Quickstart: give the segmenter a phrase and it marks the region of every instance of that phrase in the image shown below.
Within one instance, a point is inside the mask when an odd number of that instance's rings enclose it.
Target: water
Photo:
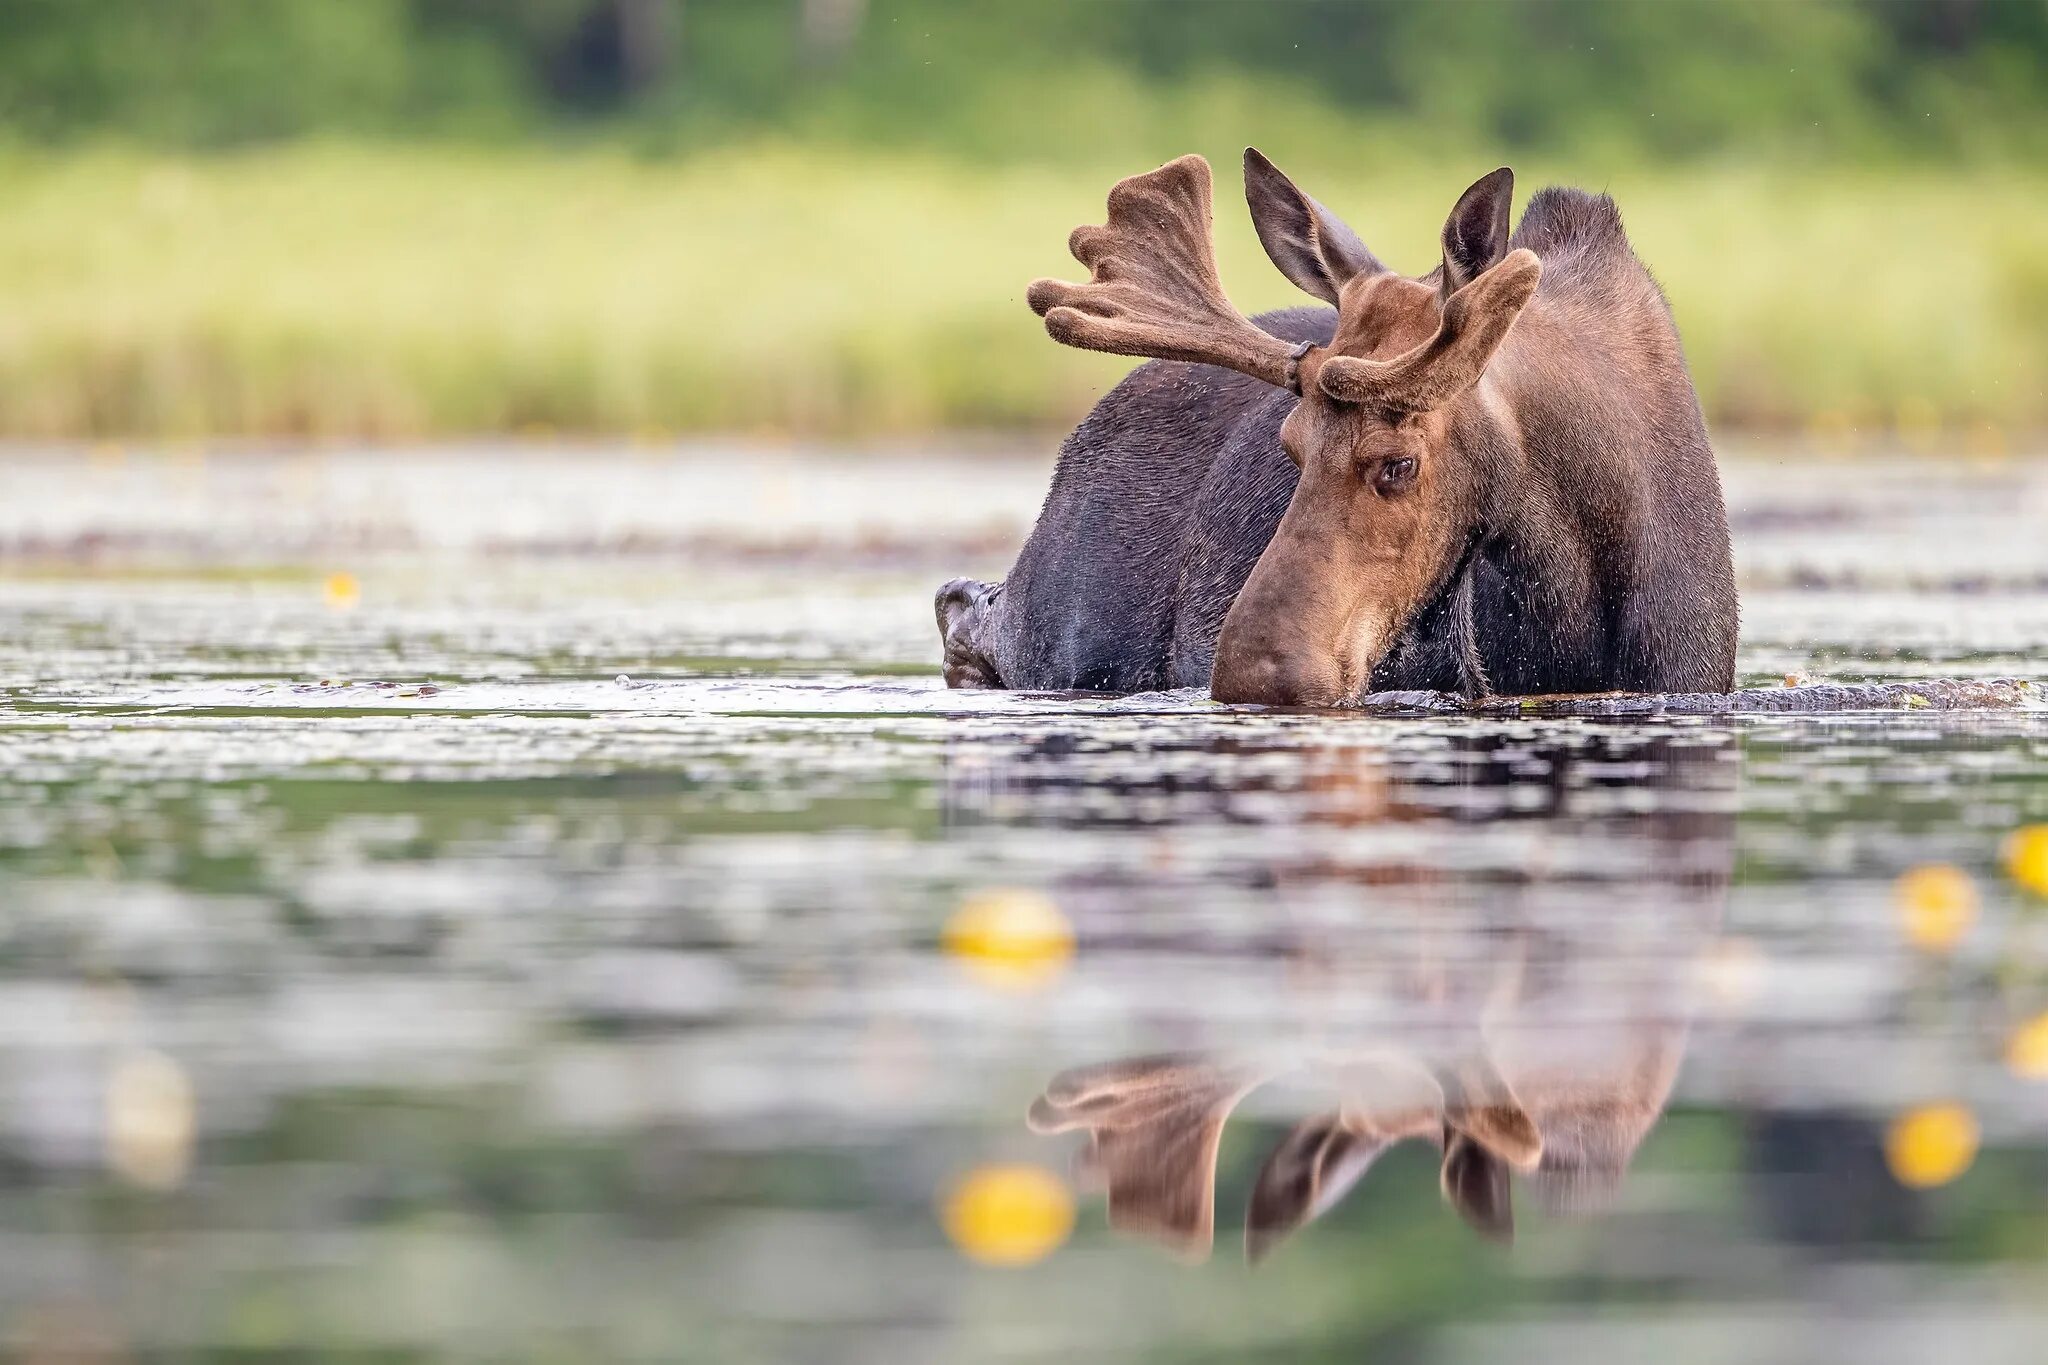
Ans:
[[[1042,492],[1043,465],[984,450],[888,455],[733,448],[662,451],[491,449],[359,453],[11,452],[0,536],[0,1315],[11,1346],[95,1355],[309,1352],[546,1359],[1067,1360],[2038,1359],[2048,1334],[2048,1024],[2048,906],[2005,866],[2008,837],[2048,818],[2048,710],[2022,709],[1629,719],[1256,715],[1178,694],[1120,701],[944,692],[929,592],[945,576],[999,573]],[[1743,682],[2048,678],[2048,466],[1824,462],[1759,450],[1728,465],[1744,591]]]

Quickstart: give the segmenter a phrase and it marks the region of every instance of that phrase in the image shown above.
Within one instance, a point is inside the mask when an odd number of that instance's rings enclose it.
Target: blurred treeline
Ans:
[[[1512,161],[1523,190],[1554,180],[1611,190],[1673,301],[1708,412],[1720,424],[1805,429],[1843,446],[1899,438],[1931,448],[2006,449],[2048,412],[2048,0],[650,0],[0,0],[0,435],[389,435],[536,429],[648,434],[725,428],[827,434],[1053,424],[1074,416],[1125,364],[1053,347],[1021,305],[1025,280],[1075,269],[1060,246],[1115,178],[1197,150],[1218,165],[1218,248],[1232,294],[1250,309],[1302,301],[1264,264],[1232,186],[1239,149],[1259,144],[1403,269],[1426,270],[1443,212],[1478,173]]]
[[[951,0],[0,0],[0,118],[19,135],[54,140],[109,133],[195,148],[326,133],[485,138],[613,131],[650,150],[678,151],[765,133],[991,157],[1115,154],[1131,139],[1133,106],[1217,83],[1239,83],[1342,118],[1408,128],[1431,142],[1499,147],[1504,153],[1585,149],[1668,158],[1719,152],[1941,158],[2048,152],[2048,4],[2041,0],[1041,0],[1023,4],[969,4]]]

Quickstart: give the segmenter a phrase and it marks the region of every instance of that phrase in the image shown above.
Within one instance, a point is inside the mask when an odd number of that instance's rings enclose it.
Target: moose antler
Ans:
[[[1121,180],[1109,193],[1107,225],[1078,227],[1069,238],[1069,251],[1092,272],[1088,284],[1039,279],[1029,285],[1027,300],[1055,340],[1070,346],[1125,355],[1220,365],[1280,386],[1287,385],[1290,345],[1255,326],[1227,300],[1216,268],[1211,240],[1213,178],[1207,161],[1188,154],[1149,173]]]
[[[1543,271],[1539,258],[1527,249],[1518,249],[1452,294],[1445,303],[1439,329],[1433,337],[1403,354],[1384,361],[1339,355],[1327,358],[1316,379],[1326,395],[1346,403],[1371,403],[1388,410],[1418,412],[1437,409],[1476,382],[1538,286]]]
[[[1055,1077],[1029,1111],[1026,1125],[1039,1134],[1086,1129],[1091,1139],[1081,1158],[1088,1182],[1107,1190],[1111,1228],[1151,1237],[1190,1260],[1208,1255],[1213,1238],[1216,1169],[1223,1126],[1239,1101],[1267,1078],[1264,1069],[1222,1061],[1199,1054],[1134,1058],[1074,1069]]]

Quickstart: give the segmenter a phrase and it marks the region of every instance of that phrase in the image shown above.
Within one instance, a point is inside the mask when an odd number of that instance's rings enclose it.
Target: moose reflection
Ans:
[[[1263,941],[1292,965],[1290,999],[1261,1002],[1261,1017],[1281,1026],[1213,1049],[1125,1058],[1075,1068],[1052,1078],[1027,1115],[1034,1132],[1084,1134],[1078,1162],[1083,1182],[1107,1192],[1110,1225],[1196,1257],[1213,1243],[1219,1143],[1227,1120],[1256,1091],[1261,1105],[1306,1084],[1329,1097],[1291,1125],[1258,1166],[1244,1209],[1245,1249],[1254,1260],[1339,1203],[1391,1148],[1406,1141],[1434,1146],[1442,1197],[1468,1225],[1492,1239],[1512,1238],[1516,1182],[1554,1213],[1595,1210],[1614,1193],[1670,1097],[1686,1047],[1693,968],[1717,931],[1733,857],[1734,740],[1724,732],[1664,727],[1454,730],[1448,743],[1396,758],[1351,789],[1338,776],[1374,765],[1317,763],[1313,749],[1293,748],[1294,761],[1248,764],[1264,799],[1235,806],[1211,792],[1205,809],[1415,835],[1413,852],[1399,839],[1298,841],[1259,870],[1276,907],[1306,887],[1347,898],[1348,913]],[[1444,853],[1503,832],[1522,853],[1508,865]],[[1054,763],[1029,778],[1041,811],[1060,781]]]
[[[1263,1061],[1204,1054],[1132,1058],[1071,1070],[1056,1077],[1030,1108],[1028,1123],[1037,1133],[1086,1132],[1088,1140],[1078,1162],[1083,1183],[1107,1191],[1111,1226],[1155,1238],[1181,1254],[1204,1255],[1213,1237],[1217,1152],[1225,1121],[1251,1091],[1291,1074],[1321,1080],[1336,1091],[1335,1105],[1298,1120],[1266,1156],[1254,1181],[1245,1213],[1245,1251],[1256,1261],[1295,1230],[1332,1209],[1394,1144],[1417,1139],[1438,1147],[1441,1193],[1467,1224],[1491,1238],[1510,1239],[1514,1225],[1510,1173],[1528,1175],[1545,1207],[1562,1213],[1595,1208],[1613,1191],[1668,1100],[1684,1049],[1686,1022],[1678,1005],[1632,1017],[1544,1021],[1536,1017],[1556,1001],[1491,1001],[1464,1029],[1404,1030],[1400,1041],[1361,1041],[1356,1052],[1311,1050]]]

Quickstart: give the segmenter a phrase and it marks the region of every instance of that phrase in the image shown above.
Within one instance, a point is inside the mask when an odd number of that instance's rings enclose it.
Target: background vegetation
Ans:
[[[1115,178],[1192,149],[1217,162],[1225,278],[1248,308],[1294,301],[1259,254],[1230,185],[1244,143],[1272,154],[1405,269],[1427,266],[1442,213],[1471,178],[1510,161],[1525,189],[1557,179],[1612,191],[1673,299],[1708,406],[1722,423],[1815,427],[1833,441],[1959,432],[1989,450],[2048,416],[2048,4],[2041,0],[1475,0],[1427,5],[1378,0],[1132,0],[975,5],[900,0],[0,0],[0,430],[29,435],[406,434],[542,428],[655,434],[708,428],[843,432],[1051,423],[1073,415],[1122,367],[1048,344],[1020,302],[1025,280],[1073,269],[1061,245]]]

